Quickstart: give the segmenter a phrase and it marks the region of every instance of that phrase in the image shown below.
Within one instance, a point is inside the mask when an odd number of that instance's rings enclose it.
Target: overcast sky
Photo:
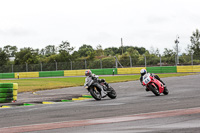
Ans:
[[[54,45],[58,46],[62,41],[69,41],[71,45],[77,49],[84,44],[92,45],[94,49],[100,43],[104,49],[108,47],[121,47],[121,38],[123,38],[123,44],[126,46],[133,46],[144,47],[149,50],[152,46],[159,49],[162,53],[165,48],[173,49],[175,39],[178,34],[180,38],[180,42],[181,52],[184,52],[188,44],[190,44],[190,37],[195,30],[200,28],[200,0],[0,0],[0,47],[7,45],[17,46],[18,48],[29,47],[41,49],[48,45]]]

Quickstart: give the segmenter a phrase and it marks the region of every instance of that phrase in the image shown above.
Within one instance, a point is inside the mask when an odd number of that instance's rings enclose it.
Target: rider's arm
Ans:
[[[142,83],[143,77],[142,75],[140,78],[140,82]]]

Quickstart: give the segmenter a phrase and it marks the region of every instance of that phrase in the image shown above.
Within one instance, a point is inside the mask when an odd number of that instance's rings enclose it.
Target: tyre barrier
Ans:
[[[17,99],[17,96],[18,84],[16,83],[0,83],[0,103],[8,103],[14,101],[18,100]]]

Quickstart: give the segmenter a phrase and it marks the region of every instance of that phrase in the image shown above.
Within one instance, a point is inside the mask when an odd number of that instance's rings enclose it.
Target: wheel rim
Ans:
[[[94,89],[94,93],[99,99],[101,96],[99,92],[95,86]]]
[[[155,86],[155,89],[158,94],[160,94],[159,90],[157,86]]]

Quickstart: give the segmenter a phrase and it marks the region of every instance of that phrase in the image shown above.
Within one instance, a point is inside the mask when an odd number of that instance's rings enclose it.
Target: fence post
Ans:
[[[12,65],[12,74],[13,72],[13,63]]]
[[[87,62],[85,58],[85,69],[87,69]]]
[[[191,54],[191,65],[193,65],[193,51]]]
[[[143,55],[145,60],[145,68],[146,66],[146,55]]]
[[[161,57],[161,55],[159,55],[160,57],[160,66],[162,66]]]
[[[42,70],[42,62],[40,62],[41,68],[41,72]]]
[[[115,56],[114,55],[115,59],[116,68],[118,68],[118,66],[117,57]]]
[[[56,72],[57,70],[57,64],[56,60],[54,60],[55,62],[56,68]]]
[[[102,70],[102,59],[100,59],[100,67]]]
[[[72,69],[72,63],[71,59],[69,59],[71,64],[71,71]]]
[[[175,64],[177,67],[177,55],[175,53]]]
[[[130,58],[130,67],[132,67],[132,60],[131,56],[129,56]]]
[[[26,72],[28,72],[28,66],[27,62],[25,62],[26,66]]]

